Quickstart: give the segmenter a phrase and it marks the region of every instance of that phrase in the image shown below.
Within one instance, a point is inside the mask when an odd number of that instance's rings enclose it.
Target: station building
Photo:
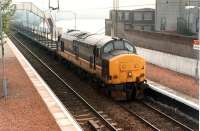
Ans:
[[[156,31],[166,31],[182,33],[197,33],[199,29],[199,19],[200,11],[199,7],[200,5],[200,1],[196,0],[156,0],[156,13],[155,27]]]
[[[142,8],[144,9],[128,10],[111,10],[110,12],[109,19],[106,19],[105,23],[106,27],[106,34],[111,34],[111,28],[115,21],[118,30],[120,31],[123,30],[139,30],[150,31],[154,31],[155,27],[155,10],[150,8]]]

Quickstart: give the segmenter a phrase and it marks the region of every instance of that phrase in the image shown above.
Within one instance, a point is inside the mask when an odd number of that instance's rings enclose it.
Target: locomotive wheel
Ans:
[[[143,99],[144,97],[144,90],[142,89],[137,89],[136,92],[135,98],[139,100]]]
[[[122,91],[119,90],[115,91],[111,91],[111,96],[114,100],[119,101],[126,101],[127,99],[127,92],[126,91]]]
[[[61,64],[63,59],[62,57],[58,55],[57,58],[57,59]]]
[[[133,99],[133,91],[132,90],[128,90],[127,92],[126,90],[126,98],[128,101]]]

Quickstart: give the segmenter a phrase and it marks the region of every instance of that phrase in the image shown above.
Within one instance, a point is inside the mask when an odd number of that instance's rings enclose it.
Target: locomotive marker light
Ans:
[[[132,72],[128,72],[128,76],[131,77],[132,77]]]

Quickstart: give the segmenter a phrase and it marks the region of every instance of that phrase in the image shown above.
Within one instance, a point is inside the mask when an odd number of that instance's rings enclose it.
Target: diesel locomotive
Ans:
[[[106,92],[116,99],[119,100],[124,99],[132,99],[133,97],[140,98],[143,94],[143,90],[146,85],[145,74],[145,59],[137,54],[136,49],[133,43],[132,44],[128,41],[124,39],[120,38],[113,38],[109,36],[103,35],[93,34],[77,30],[68,30],[67,32],[63,33],[58,42],[57,54],[69,62],[90,74],[102,84],[105,88]]]

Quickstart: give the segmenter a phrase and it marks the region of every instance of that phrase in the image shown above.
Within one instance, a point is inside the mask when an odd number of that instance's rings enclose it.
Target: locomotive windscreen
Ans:
[[[116,50],[126,50],[133,53],[136,53],[136,51],[135,47],[130,44],[126,41],[119,40],[115,40],[115,41],[110,42],[107,44],[106,45],[104,48],[104,53],[108,53],[113,51]]]

